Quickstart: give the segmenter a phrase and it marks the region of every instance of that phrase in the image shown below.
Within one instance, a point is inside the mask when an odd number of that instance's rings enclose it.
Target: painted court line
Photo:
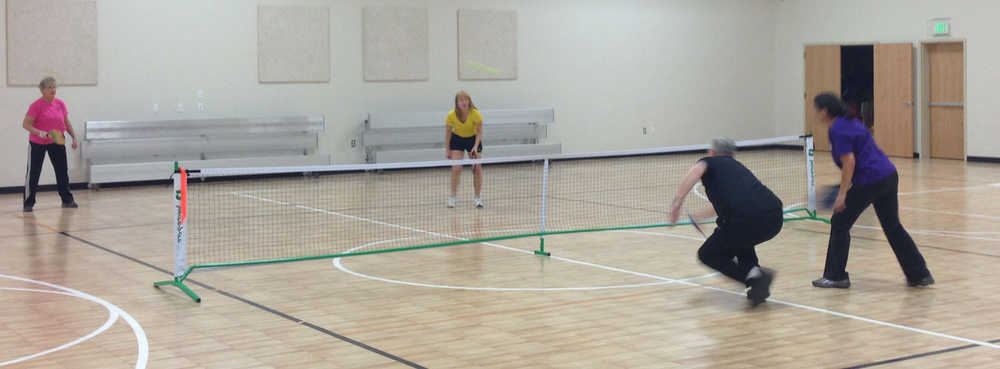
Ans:
[[[664,291],[655,291],[643,292],[620,295],[602,297],[571,301],[560,303],[488,312],[465,315],[425,322],[418,322],[380,327],[345,333],[352,335],[383,331],[420,326],[425,326],[488,316],[507,315],[526,312],[536,312],[557,309],[575,305],[597,302],[622,300],[630,298],[646,296],[664,293],[665,292]]]
[[[957,212],[952,212],[929,209],[908,207],[900,206],[899,209],[912,211],[933,213],[940,214],[959,216],[972,218],[976,218],[992,220],[1000,220],[1000,216],[994,216],[977,214],[973,214]]]
[[[429,231],[361,217],[341,213],[334,211],[322,209],[281,201],[264,198],[252,195],[240,194],[239,196],[245,197],[286,206],[293,206],[300,209],[323,213],[342,217],[346,218],[395,228],[413,232],[427,234],[440,237],[462,241],[467,241],[469,239],[443,233]],[[680,282],[680,280],[657,276],[651,274],[631,271],[627,270],[583,262],[559,257],[552,257],[553,259],[591,266],[607,270],[674,283]],[[533,255],[534,253],[530,251],[514,248],[488,242],[482,242],[482,244],[512,251]]]
[[[118,313],[108,308],[108,318],[104,324],[90,333],[74,340],[59,346],[33,354],[10,360],[4,362],[0,362],[0,367],[11,365],[29,360],[59,351],[66,349],[86,341],[102,333],[111,327],[119,318]],[[38,293],[55,294],[81,298],[81,297],[71,293],[58,291],[38,289],[18,288],[0,288],[0,290]]]
[[[994,238],[984,237],[968,236],[960,234],[924,230],[916,229],[910,229],[906,232],[913,234],[933,236],[951,238],[990,241],[1000,241],[1000,239]],[[876,226],[854,225],[854,228],[882,231],[881,226]]]
[[[996,349],[1000,349],[1000,345],[926,330],[863,317],[795,303],[769,298],[768,301],[820,313],[908,331]],[[588,266],[600,269],[619,272],[694,287],[698,287],[706,289],[740,296],[744,296],[744,292],[703,285],[689,281],[674,279],[651,274],[633,271],[555,256],[549,258],[576,264]],[[442,237],[461,240],[461,238],[442,233],[426,231],[410,227],[359,217],[311,207],[248,195],[240,195],[246,197],[268,202],[290,206],[294,206],[301,209],[315,211],[370,223],[377,224],[420,233],[430,234]],[[492,243],[482,243],[487,245],[522,253],[533,254],[533,252],[509,247]]]
[[[973,186],[944,188],[940,189],[906,192],[899,192],[897,196],[902,196],[915,195],[935,193],[952,192],[960,192],[970,190],[976,190],[996,188],[1000,187],[1000,183],[992,183],[990,184]]]
[[[967,343],[996,349],[1000,349],[1000,345],[995,344],[936,332],[932,331],[878,320],[872,319],[850,314],[833,311],[816,307],[789,302],[772,298],[767,301],[812,311],[865,322],[908,331]],[[701,287],[707,289],[736,295],[743,296],[742,292],[715,287],[699,285]]]
[[[378,277],[354,271],[344,266],[341,262],[341,258],[333,258],[333,264],[337,269],[357,277],[389,283],[428,288],[455,289],[460,290],[503,291],[528,291],[545,292],[568,291],[586,291],[645,287],[670,284],[679,281],[686,281],[704,279],[718,275],[720,273],[713,273],[677,280],[668,280],[657,282],[621,285],[574,287],[479,287],[446,285],[415,282]],[[344,253],[349,253],[379,244],[390,243],[412,238],[408,237],[372,242],[361,245],[348,250]],[[513,251],[524,253],[533,254],[524,250],[488,243],[481,243],[493,247],[504,248]],[[673,235],[658,233],[648,233],[660,236],[672,237]]]
[[[421,369],[425,367],[387,352],[329,330],[314,324],[297,318],[247,299],[192,279],[187,279],[190,283],[270,313],[348,343],[411,367]],[[48,227],[59,234],[85,244],[171,276],[171,272],[130,256],[54,228]],[[141,369],[145,368],[148,358],[148,341],[144,332],[136,320],[119,308],[119,313],[133,329],[137,334],[137,340],[139,340],[140,350],[136,368]],[[81,292],[43,282],[33,281],[37,283],[77,293]]]
[[[843,369],[857,369],[866,368],[885,365],[905,361],[948,353],[978,347],[975,345],[969,344],[950,348],[932,351],[884,360],[860,365],[852,366]],[[1000,343],[1000,340],[991,340],[990,343]]]
[[[120,318],[124,320],[131,328],[136,338],[138,350],[135,368],[142,369],[146,367],[149,356],[149,347],[147,335],[141,326],[132,316],[122,309],[104,300],[77,290],[41,281],[8,275],[0,274],[0,278],[4,278],[43,286],[62,291],[69,295],[80,298],[86,299],[101,305],[113,313],[114,321],[108,319],[112,324]],[[88,335],[56,349],[48,350],[42,355],[53,352],[60,350],[84,341],[93,337]],[[0,367],[36,357],[41,355],[38,354],[11,362],[0,363]],[[109,327],[108,323],[104,323]]]

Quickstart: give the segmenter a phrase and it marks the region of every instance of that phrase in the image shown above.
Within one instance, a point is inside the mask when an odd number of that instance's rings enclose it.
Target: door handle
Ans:
[[[964,103],[960,102],[929,102],[929,106],[934,107],[964,107]]]

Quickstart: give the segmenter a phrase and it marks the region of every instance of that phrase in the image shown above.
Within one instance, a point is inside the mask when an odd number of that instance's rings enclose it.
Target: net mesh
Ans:
[[[454,208],[447,207],[453,162],[256,169],[205,169],[188,180],[188,264],[233,263],[388,250],[443,243],[461,242],[539,233],[543,227],[550,232],[611,228],[666,223],[670,202],[681,179],[704,152],[689,152],[698,146],[627,152],[483,160],[482,210],[474,206],[472,165],[463,165]],[[786,208],[804,207],[808,192],[804,141],[794,137],[742,145],[735,158],[745,165],[782,200]],[[699,183],[684,204],[694,213],[711,208]]]

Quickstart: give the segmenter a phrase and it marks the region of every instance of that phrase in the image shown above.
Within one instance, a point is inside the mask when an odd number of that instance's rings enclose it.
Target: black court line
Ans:
[[[915,359],[953,352],[972,348],[979,347],[979,345],[971,344],[968,345],[960,346],[939,350],[890,359],[871,363],[854,366],[846,367],[843,369],[854,369],[867,368],[889,364]],[[992,344],[1000,343],[1000,339],[988,341],[988,343],[994,343]]]
[[[47,230],[37,231],[33,233],[13,234],[0,234],[0,239],[21,238],[35,237],[51,235],[52,236],[59,236]]]
[[[169,271],[138,259],[119,252],[102,246],[93,242],[86,240],[70,234],[64,231],[60,231],[59,234],[88,245],[102,250],[115,255],[145,266],[164,273],[172,276],[172,272]]]
[[[918,244],[918,248],[926,248],[957,253],[989,257],[996,258],[1000,258],[1000,255],[953,249],[944,247],[929,245],[925,243]],[[850,237],[854,238],[880,242],[886,242],[886,240],[872,237],[858,236],[853,235]],[[796,230],[818,234],[824,234],[828,235],[830,231],[820,231],[796,228]],[[933,236],[932,234],[927,236]]]
[[[364,349],[384,357],[416,369],[427,369],[426,367],[374,347],[306,321],[280,311],[239,296],[216,288],[210,285],[189,278],[185,280],[200,287],[219,293],[219,294],[236,300],[285,319]],[[113,250],[90,241],[73,235],[61,230],[59,234],[88,245],[123,258],[172,276],[171,272],[167,270],[120,252]]]

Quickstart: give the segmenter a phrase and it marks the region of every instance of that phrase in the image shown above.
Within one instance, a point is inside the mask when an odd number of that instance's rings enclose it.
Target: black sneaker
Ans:
[[[906,284],[910,287],[924,287],[932,285],[936,282],[935,281],[931,275],[927,275],[927,276],[919,280],[915,281],[908,280]]]
[[[831,280],[824,277],[816,280],[812,281],[812,286],[820,288],[840,288],[845,289],[850,287],[851,283],[849,277],[842,280]]]
[[[78,204],[73,201],[65,203],[62,203],[62,208],[78,208]]]
[[[770,295],[770,287],[776,274],[777,273],[773,270],[765,268],[760,268],[761,276],[750,279],[749,284],[750,289],[747,293],[747,296],[752,306],[756,306],[766,301],[766,300]]]
[[[24,206],[23,208],[23,212],[26,213],[27,213],[33,212],[33,206]]]

